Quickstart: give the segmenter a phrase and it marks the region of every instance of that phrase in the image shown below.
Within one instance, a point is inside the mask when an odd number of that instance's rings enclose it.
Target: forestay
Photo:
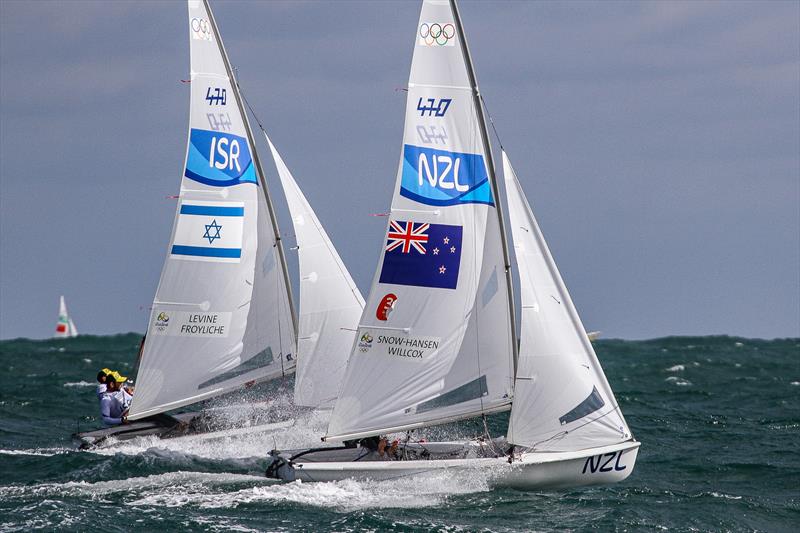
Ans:
[[[353,343],[358,322],[364,307],[364,300],[319,220],[269,137],[264,133],[272,153],[287,201],[296,236],[300,277],[298,353],[295,387],[295,403],[302,406],[331,408],[335,402]]]
[[[332,415],[326,440],[339,440],[420,427],[508,408],[511,399],[513,371],[510,313],[496,203],[486,165],[483,134],[477,117],[469,75],[453,13],[447,1],[425,0],[416,30],[406,110],[404,140],[387,232],[337,404]]]
[[[514,244],[520,282],[521,316],[520,342],[514,401],[508,433],[509,442],[537,450],[570,451],[617,443],[630,439],[630,433],[570,297],[507,156],[503,151],[503,167],[508,205],[509,223]]]
[[[155,297],[129,419],[136,419],[185,405],[232,390],[249,381],[270,379],[292,370],[295,364],[294,335],[291,307],[276,230],[271,220],[265,186],[261,189],[261,180],[250,132],[213,17],[205,2],[188,0],[191,59],[191,94],[190,127],[185,167],[168,253]]]

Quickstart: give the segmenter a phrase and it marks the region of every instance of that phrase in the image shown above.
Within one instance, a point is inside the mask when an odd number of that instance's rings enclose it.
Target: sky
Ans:
[[[636,339],[676,335],[725,334],[764,338],[800,336],[800,2],[482,2],[462,1],[461,11],[482,95],[586,327],[609,337]],[[46,338],[54,332],[59,295],[64,294],[77,328],[83,333],[143,332],[166,252],[183,168],[188,120],[189,35],[185,2],[65,2],[0,0],[0,338]],[[385,218],[368,216],[389,208],[401,148],[407,80],[419,12],[418,2],[219,1],[212,3],[220,31],[244,91],[321,220],[360,289],[367,294],[384,238]],[[280,186],[265,145],[258,145],[283,232],[291,245],[293,234]]]

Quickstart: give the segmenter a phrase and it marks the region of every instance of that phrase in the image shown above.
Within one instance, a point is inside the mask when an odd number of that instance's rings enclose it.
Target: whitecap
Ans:
[[[675,376],[671,376],[667,378],[664,381],[673,383],[677,386],[688,386],[692,385],[690,381],[686,380],[686,379]]]
[[[96,385],[93,383],[88,382],[81,380],[83,381],[75,382],[68,382],[63,384],[64,387],[90,387]]]
[[[668,372],[677,372],[684,371],[686,367],[682,364],[678,364],[673,366],[666,369],[664,369]]]
[[[716,498],[721,498],[735,500],[741,500],[743,496],[738,496],[721,493],[715,492],[710,492],[709,495]]]
[[[349,479],[338,481],[313,483],[298,481],[287,483],[259,478],[261,483],[234,491],[218,490],[216,486],[189,486],[182,484],[165,486],[164,490],[147,492],[137,499],[128,503],[133,506],[148,506],[171,507],[195,506],[206,509],[235,508],[242,504],[258,502],[287,502],[348,512],[372,508],[420,508],[441,505],[450,495],[489,491],[489,475],[480,476],[470,469],[464,472],[437,472],[388,481],[360,481]]]
[[[64,448],[45,448],[41,449],[0,449],[0,454],[5,455],[42,456],[49,457],[59,455],[70,452],[71,450]]]
[[[303,448],[319,445],[319,436],[326,431],[330,412],[314,411],[301,414],[295,419],[282,424],[266,425],[263,430],[256,426],[245,428],[233,428],[210,433],[163,439],[156,436],[145,436],[123,441],[109,439],[101,447],[91,449],[86,452],[103,455],[114,455],[119,453],[132,456],[145,453],[162,455],[189,456],[206,459],[219,460],[227,460],[257,457],[262,458],[269,449],[288,449]]]

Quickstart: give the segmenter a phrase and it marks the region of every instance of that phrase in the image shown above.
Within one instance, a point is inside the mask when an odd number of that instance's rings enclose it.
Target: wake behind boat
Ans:
[[[495,485],[526,489],[557,488],[619,482],[633,471],[639,446],[631,434],[507,156],[502,153],[506,197],[511,235],[507,235],[481,98],[455,0],[424,0],[417,30],[408,91],[403,153],[396,183],[387,234],[336,405],[324,441],[345,443],[343,447],[284,452],[273,450],[267,476],[287,480],[328,481],[348,478],[387,479],[433,471],[487,468]],[[413,430],[511,410],[507,438],[482,440],[454,442],[412,442]],[[511,269],[518,271],[521,309],[515,309]],[[514,244],[514,257],[508,252],[507,239]],[[391,445],[385,435],[397,434]],[[520,333],[515,330],[519,311]]]

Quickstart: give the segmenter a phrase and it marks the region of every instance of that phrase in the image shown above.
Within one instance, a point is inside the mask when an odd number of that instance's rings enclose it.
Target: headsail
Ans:
[[[213,16],[205,0],[188,0],[191,65],[191,93],[190,126],[185,168],[169,248],[154,301],[129,419],[133,420],[189,404],[232,390],[249,381],[271,379],[293,370],[295,363],[295,333],[293,314],[281,248],[248,122]]]
[[[62,295],[59,302],[59,314],[54,337],[57,338],[63,338],[74,337],[78,335],[77,330],[72,320],[69,316],[65,302],[64,296]]]
[[[336,399],[355,335],[355,329],[364,307],[364,300],[324,229],[277,150],[265,132],[265,136],[271,150],[287,201],[297,239],[300,277],[298,360],[295,382],[295,404],[310,407],[332,407]]]
[[[521,321],[520,343],[514,402],[507,439],[512,443],[540,450],[566,451],[588,448],[625,441],[630,437],[630,433],[570,297],[507,156],[503,151],[503,166],[511,231],[515,248],[520,281]]]
[[[509,408],[513,382],[513,348],[505,267],[496,199],[487,165],[490,155],[474,94],[475,90],[455,14],[447,0],[424,0],[414,39],[414,52],[408,90],[403,148],[387,233],[340,394],[331,419],[326,440],[341,440],[435,424]]]

